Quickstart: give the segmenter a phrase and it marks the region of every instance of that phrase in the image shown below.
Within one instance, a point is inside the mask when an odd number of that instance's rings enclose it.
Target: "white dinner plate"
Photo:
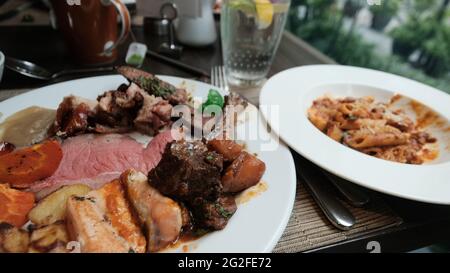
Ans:
[[[368,188],[391,195],[418,201],[440,204],[450,204],[450,96],[443,92],[412,80],[383,72],[368,69],[335,65],[315,65],[289,69],[274,76],[263,87],[260,97],[260,109],[274,131],[291,147],[296,151],[319,166],[343,178]],[[420,102],[440,115],[441,123],[425,129],[438,138],[439,148],[439,158],[423,165],[407,165],[380,159],[358,152],[336,142],[318,130],[307,118],[307,110],[314,100],[325,95],[330,95],[334,97],[354,97],[373,96],[376,100],[386,102],[395,94],[402,94],[403,100]],[[279,106],[279,116],[271,114],[264,105]],[[405,107],[409,104],[404,102]]]
[[[192,242],[181,244],[171,251],[206,252],[270,252],[278,241],[288,222],[294,203],[296,187],[296,180],[294,162],[290,152],[282,143],[273,151],[260,150],[260,141],[246,141],[248,151],[258,153],[258,157],[266,163],[266,171],[262,179],[267,185],[267,190],[261,193],[247,202],[238,205],[238,210],[224,230],[212,233]],[[31,91],[25,94],[14,97],[0,103],[1,121],[12,114],[27,107],[34,105],[56,109],[64,97],[72,94],[86,98],[95,99],[106,91],[116,89],[120,84],[128,82],[121,75],[88,78],[60,83]],[[205,100],[209,90],[212,86],[200,82],[162,75],[160,78],[176,86],[184,86],[194,97],[200,97]],[[266,142],[271,136],[264,130],[261,140]],[[252,119],[248,122],[259,122]],[[238,126],[237,130],[239,135],[240,127]]]

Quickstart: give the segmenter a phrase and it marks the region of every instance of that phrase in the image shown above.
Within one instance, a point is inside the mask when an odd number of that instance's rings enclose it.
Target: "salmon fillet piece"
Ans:
[[[67,221],[68,229],[71,239],[80,242],[80,249],[82,253],[127,253],[132,252],[143,253],[146,249],[146,241],[141,231],[138,223],[133,217],[132,209],[125,197],[125,193],[118,179],[105,185],[98,190],[92,191],[83,197],[72,196],[68,201],[67,208]]]
[[[171,199],[162,195],[155,189],[149,185],[146,175],[134,170],[130,170],[123,173],[120,179],[125,188],[126,194],[131,203],[138,215],[141,223],[146,231],[147,243],[147,252],[156,252],[168,246],[177,240],[182,230],[183,224],[183,211],[179,204]]]

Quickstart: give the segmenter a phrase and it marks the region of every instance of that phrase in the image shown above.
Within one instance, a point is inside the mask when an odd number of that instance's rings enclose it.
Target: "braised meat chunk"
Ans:
[[[149,176],[149,183],[163,194],[173,197],[186,202],[190,203],[197,198],[203,198],[207,200],[216,200],[219,196],[222,190],[221,177],[221,173],[223,166],[223,157],[215,152],[210,152],[204,143],[200,141],[189,142],[185,141],[177,141],[166,146],[163,156],[157,167],[150,171]]]
[[[237,208],[236,202],[234,196],[226,195],[220,197],[214,201],[210,201],[200,198],[193,201],[192,208],[192,214],[198,227],[215,230],[220,230],[224,229],[227,224],[229,220],[234,214],[236,212]]]

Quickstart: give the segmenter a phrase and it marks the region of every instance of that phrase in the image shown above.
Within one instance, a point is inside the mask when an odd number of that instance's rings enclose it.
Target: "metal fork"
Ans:
[[[228,91],[229,89],[228,82],[225,70],[223,66],[213,66],[211,70],[211,84],[217,87],[223,91]]]

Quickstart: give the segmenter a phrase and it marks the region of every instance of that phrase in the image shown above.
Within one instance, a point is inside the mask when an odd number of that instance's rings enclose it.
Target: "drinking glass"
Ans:
[[[254,86],[260,84],[268,74],[270,67],[279,44],[286,21],[290,3],[290,0],[225,0],[222,5],[221,14],[221,31],[223,58],[225,68],[229,83],[233,85],[242,86]]]

